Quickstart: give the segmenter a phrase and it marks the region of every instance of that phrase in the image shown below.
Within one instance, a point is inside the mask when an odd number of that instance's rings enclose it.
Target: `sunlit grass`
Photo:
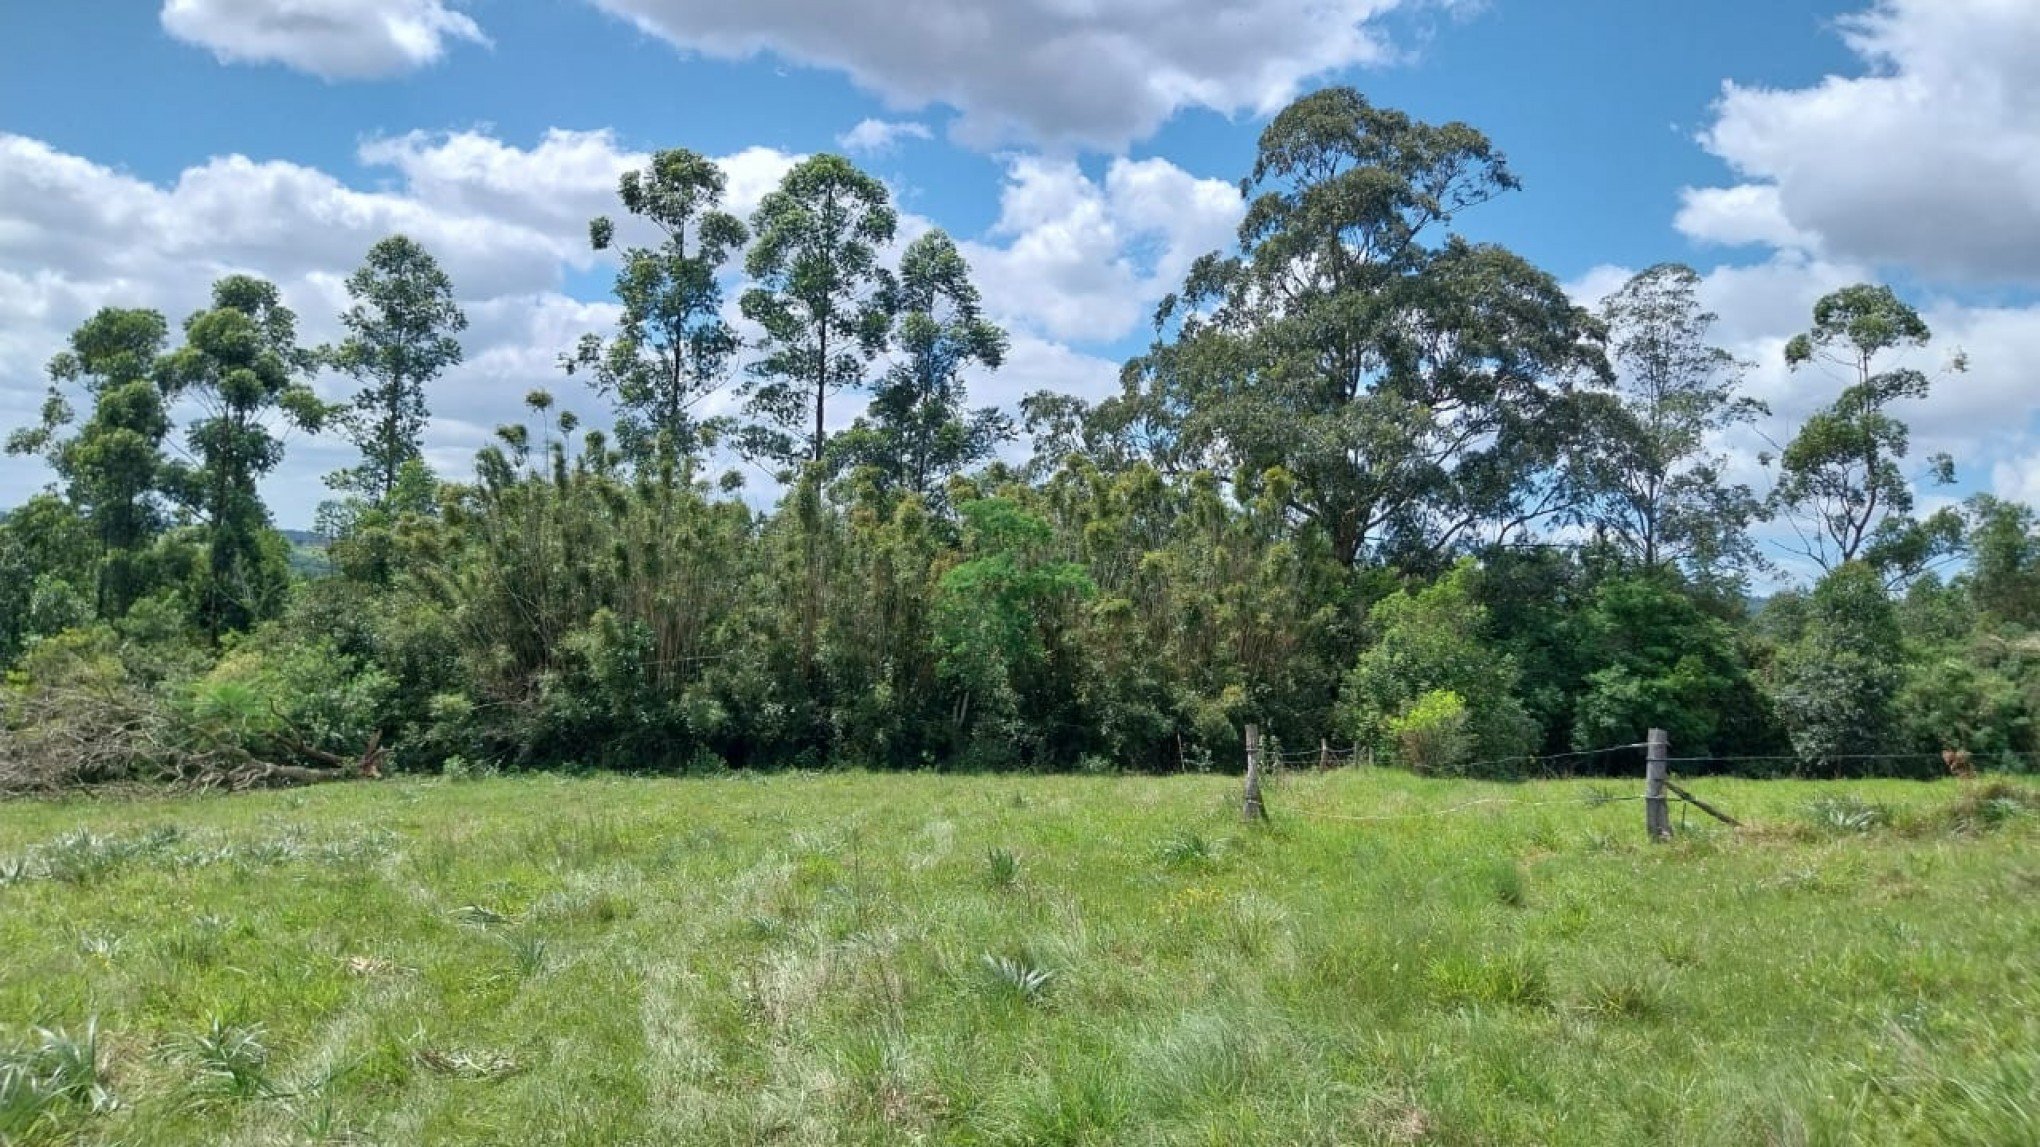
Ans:
[[[1270,824],[1241,824],[1235,784],[1223,778],[979,777],[844,774],[654,780],[531,778],[389,782],[227,798],[0,805],[0,1142],[992,1143],[2015,1143],[2040,1138],[2040,799],[2032,785],[1700,782],[1747,830],[1690,817],[1671,845],[1649,845],[1627,787],[1559,782],[1510,787],[1347,772],[1289,776],[1269,792]]]

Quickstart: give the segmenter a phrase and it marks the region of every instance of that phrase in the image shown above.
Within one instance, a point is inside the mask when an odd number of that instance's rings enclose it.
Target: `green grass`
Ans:
[[[0,806],[0,1140],[129,1143],[1549,1143],[2027,1143],[2040,1141],[2040,804],[2034,789],[1888,783],[1703,783],[1704,793],[1751,823],[1739,834],[1696,820],[1671,845],[1646,845],[1638,803],[1591,801],[1607,784],[1482,785],[1350,771],[1288,778],[1269,791],[1270,826],[1240,824],[1235,783],[1224,778],[976,777],[844,774],[696,780],[509,778],[464,783],[398,781],[249,796]],[[1451,815],[1363,823],[1301,816],[1414,814],[1492,797],[1577,804],[1475,804]]]

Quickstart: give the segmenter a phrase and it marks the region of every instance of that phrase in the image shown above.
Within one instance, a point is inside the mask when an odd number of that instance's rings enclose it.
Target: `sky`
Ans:
[[[1937,339],[1907,361],[1938,378],[1933,397],[1900,410],[1914,425],[1914,458],[1953,453],[1962,481],[1924,502],[1983,490],[2040,504],[2040,277],[2040,4],[2029,0],[1723,0],[1701,5],[1619,0],[295,0],[74,0],[0,6],[0,433],[38,417],[47,363],[71,329],[101,306],[152,306],[181,322],[221,274],[252,271],[278,282],[309,344],[336,338],[346,276],[376,239],[399,230],[426,244],[448,270],[470,318],[465,363],[434,385],[427,458],[447,478],[471,474],[473,453],[536,387],[598,424],[604,405],[555,365],[580,334],[612,327],[611,260],[587,249],[588,219],[618,212],[616,178],[662,147],[687,147],[719,159],[730,180],[729,208],[745,214],[802,155],[842,152],[887,182],[904,214],[902,241],[931,226],[955,236],[1013,347],[1004,370],[973,381],[974,399],[1007,405],[1040,388],[1098,397],[1115,390],[1118,364],[1143,346],[1152,307],[1198,255],[1230,244],[1258,132],[1289,99],[1339,83],[1428,121],[1465,120],[1494,139],[1524,188],[1459,220],[1462,233],[1517,249],[1591,305],[1647,265],[1678,260],[1701,270],[1720,341],[1751,364],[1747,386],[1774,414],[1732,442],[1741,478],[1768,486],[1755,458],[1843,385],[1818,369],[1786,372],[1781,351],[1823,293],[1856,281],[1888,281],[1926,314]],[[306,527],[352,450],[338,439],[297,437],[264,490],[280,526]],[[16,504],[52,479],[37,460],[0,459],[0,507]],[[317,385],[337,399],[350,381],[327,375]],[[1946,373],[1959,348],[1970,369]]]

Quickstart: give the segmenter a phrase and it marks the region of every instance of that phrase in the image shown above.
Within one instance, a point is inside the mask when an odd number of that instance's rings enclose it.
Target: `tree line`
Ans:
[[[836,155],[801,161],[745,221],[723,209],[724,174],[698,153],[668,149],[619,181],[623,221],[593,220],[590,245],[615,252],[618,321],[560,354],[609,406],[599,430],[536,390],[462,478],[431,474],[422,450],[434,382],[461,360],[465,319],[447,274],[409,237],[382,239],[351,277],[337,344],[307,348],[273,283],[229,275],[177,333],[153,310],[108,308],[86,320],[52,362],[43,416],[6,446],[45,459],[58,481],[0,519],[0,664],[8,665],[0,787],[47,787],[133,777],[204,777],[239,764],[371,757],[412,769],[814,766],[1193,769],[1230,766],[1247,720],[1295,743],[1353,745],[1422,770],[1517,775],[1544,755],[1630,743],[1664,726],[1685,755],[1720,755],[1755,771],[1938,771],[1941,750],[2024,768],[2040,698],[2040,534],[2030,508],[1989,498],[1918,513],[1916,486],[1954,480],[1951,458],[1911,460],[1908,427],[1892,410],[1943,381],[1912,364],[1933,345],[1928,324],[1887,286],[1859,284],[1821,299],[1785,359],[1829,399],[1760,459],[1726,453],[1769,413],[1742,386],[1748,365],[1714,343],[1696,272],[1674,263],[1649,268],[1591,309],[1514,251],[1455,233],[1458,217],[1518,188],[1504,157],[1471,126],[1426,124],[1333,87],[1300,98],[1262,133],[1235,247],[1197,260],[1109,398],[1037,392],[1013,416],[969,405],[969,383],[1001,367],[1008,349],[954,241],[937,229],[904,244],[886,186]],[[319,513],[329,569],[297,569],[258,492],[294,433],[339,433],[360,451]],[[710,461],[728,449],[775,468],[785,492],[772,510],[753,510]],[[1775,534],[1817,580],[1759,603],[1748,589],[1774,558],[1757,534]],[[322,370],[355,380],[351,400],[325,403],[312,385]],[[833,432],[829,409],[854,394],[863,413]],[[731,284],[754,340],[725,317]]]

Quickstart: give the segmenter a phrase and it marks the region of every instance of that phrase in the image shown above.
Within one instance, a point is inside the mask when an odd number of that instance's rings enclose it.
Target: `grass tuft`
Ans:
[[[1537,1007],[1547,1004],[1551,998],[1548,974],[1543,961],[1519,950],[1496,953],[1455,953],[1432,961],[1425,973],[1434,999],[1445,1005],[1509,1005]]]
[[[1214,867],[1219,854],[1219,847],[1195,831],[1179,831],[1164,839],[1156,848],[1156,856],[1164,867],[1176,870],[1199,870]]]
[[[985,972],[985,982],[994,995],[1012,1001],[1031,1004],[1041,1002],[1055,977],[1055,972],[1025,954],[997,955],[988,952],[981,955],[981,966]]]
[[[1005,848],[995,846],[987,849],[986,858],[986,881],[988,886],[996,890],[1006,890],[1017,886],[1021,872],[1021,861],[1017,854]]]
[[[1942,818],[1951,831],[1964,834],[1993,830],[2040,813],[2040,793],[2001,781],[1997,781],[1970,789],[1948,807]]]
[[[97,1114],[115,1109],[117,1102],[105,1082],[97,1022],[93,1019],[77,1037],[62,1029],[37,1028],[27,1046],[0,1049],[0,1143],[24,1140],[40,1130],[60,1128],[82,1114]]]
[[[500,936],[500,941],[511,955],[513,966],[520,976],[527,978],[537,975],[546,967],[550,953],[550,945],[547,939],[534,933]]]
[[[270,1055],[262,1025],[234,1025],[214,1016],[204,1031],[187,1035],[170,1045],[171,1059],[194,1072],[193,1091],[202,1100],[228,1099],[237,1101],[273,1097],[277,1092],[267,1071]]]
[[[1862,834],[1887,826],[1891,823],[1891,810],[1884,805],[1868,801],[1854,794],[1836,794],[1819,796],[1804,806],[1802,816],[1817,830],[1832,834]]]
[[[1491,862],[1483,871],[1482,878],[1494,901],[1506,907],[1519,908],[1525,906],[1528,898],[1527,879],[1520,865],[1511,860],[1498,859]]]

